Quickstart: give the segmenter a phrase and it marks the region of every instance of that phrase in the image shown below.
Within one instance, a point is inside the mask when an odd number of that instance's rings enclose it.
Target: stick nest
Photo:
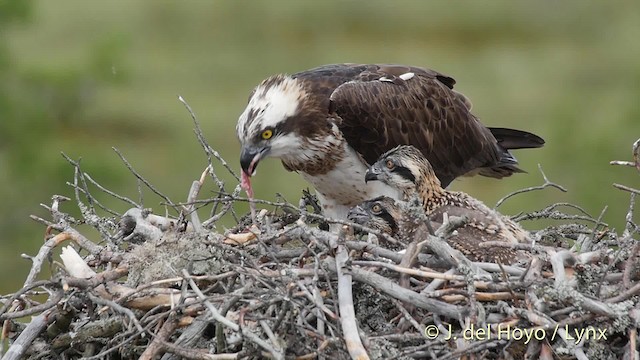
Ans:
[[[118,153],[140,183],[156,193],[174,216],[156,215],[137,202],[105,189],[82,170],[79,163],[67,158],[74,168],[73,187],[81,219],[68,215],[74,206],[57,195],[47,207],[52,219],[32,218],[47,226],[44,244],[37,255],[30,257],[32,268],[20,291],[0,297],[0,318],[9,346],[3,359],[77,358],[206,359],[266,358],[285,359],[388,359],[529,358],[596,359],[637,358],[637,330],[640,319],[637,226],[633,223],[634,189],[630,188],[631,200],[625,228],[620,235],[572,204],[555,204],[536,212],[517,215],[516,220],[551,219],[555,224],[532,232],[536,244],[518,246],[532,254],[529,262],[511,266],[488,263],[474,263],[447,248],[437,248],[461,219],[450,219],[433,235],[422,231],[413,239],[395,239],[345,223],[339,232],[321,230],[318,224],[339,223],[318,215],[313,198],[306,192],[299,204],[258,202],[257,218],[238,217],[234,206],[241,201],[239,184],[229,191],[213,168],[222,167],[238,180],[225,161],[204,140],[198,127],[196,133],[210,161],[201,177],[193,183],[185,203],[174,203],[149,183]],[[104,206],[91,192],[107,193],[132,206],[123,215]],[[217,186],[216,197],[199,201],[200,189],[208,178]],[[233,217],[236,227],[222,231],[218,224],[223,217]],[[47,280],[36,280],[46,262],[53,264],[51,274]],[[404,252],[384,245],[395,242],[408,244]],[[53,253],[62,246],[61,264]],[[206,221],[199,220],[205,209],[210,211]],[[544,177],[545,184],[530,191],[554,185]]]

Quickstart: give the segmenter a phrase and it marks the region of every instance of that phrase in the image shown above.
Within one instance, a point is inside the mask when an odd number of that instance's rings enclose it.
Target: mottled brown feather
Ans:
[[[417,148],[405,145],[396,147],[381,156],[369,169],[372,174],[376,174],[377,179],[403,192],[404,201],[411,201],[415,198],[422,204],[426,215],[436,229],[444,220],[444,213],[448,216],[465,217],[469,220],[447,240],[460,251],[479,261],[499,261],[505,263],[510,263],[516,260],[517,251],[504,247],[484,248],[479,245],[487,241],[502,241],[508,243],[527,243],[531,240],[529,234],[516,223],[509,218],[490,208],[480,201],[465,193],[450,191],[443,189],[430,164]]]
[[[303,80],[311,93],[318,94],[321,99],[320,107],[328,109],[329,117],[335,117],[346,141],[370,164],[386,151],[400,144],[410,144],[416,147],[428,158],[441,182],[445,187],[454,179],[480,168],[489,169],[476,171],[485,176],[502,177],[518,171],[515,160],[484,125],[470,112],[471,102],[463,95],[453,90],[455,79],[432,70],[402,65],[373,65],[338,64],[318,67],[291,76]],[[413,72],[413,78],[403,80],[399,76]],[[544,142],[538,137],[531,134],[534,138]]]
[[[467,225],[457,229],[446,240],[452,247],[461,252],[472,261],[497,262],[504,264],[512,264],[525,255],[513,249],[504,247],[483,247],[479,244],[488,241],[505,241],[503,231],[492,225],[490,219],[486,219],[489,223],[485,224],[482,220],[486,215],[472,210],[446,206],[437,210],[441,210],[429,217],[432,226],[437,229],[443,222],[442,214],[446,212],[451,216],[463,216],[472,217],[477,214],[478,218],[472,218]],[[413,220],[406,204],[387,197],[380,197],[375,199],[369,200],[354,208],[349,215],[350,220],[362,225],[373,228],[391,235],[406,245],[413,240],[413,235],[420,223]],[[380,206],[381,211],[373,212],[374,205]],[[398,250],[395,246],[392,250]]]

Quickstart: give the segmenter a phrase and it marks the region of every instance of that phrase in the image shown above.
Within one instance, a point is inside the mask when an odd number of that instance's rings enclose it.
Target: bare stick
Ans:
[[[71,234],[67,232],[64,232],[57,235],[46,241],[40,249],[37,255],[31,259],[32,261],[32,266],[28,275],[24,283],[23,287],[29,287],[35,279],[40,272],[44,262],[50,253],[53,248],[54,248],[64,241],[72,238]]]
[[[183,207],[184,211],[191,216],[191,220],[194,231],[201,232],[203,228],[197,213],[193,204],[193,202],[196,198],[204,182],[206,175],[210,170],[211,166],[209,164],[202,173],[200,179],[193,182],[191,187],[187,198],[187,202],[191,204]]]
[[[621,161],[613,160],[615,161],[610,161],[610,165],[618,165],[625,166],[636,167],[636,163],[635,162],[625,161]]]
[[[71,163],[74,168],[74,187],[76,199],[79,207],[81,211],[85,212],[85,205],[81,202],[78,190],[78,186],[79,174],[81,173],[80,168],[80,161],[75,161],[68,156],[64,153],[61,153],[64,158],[70,163]],[[83,192],[85,193],[87,201],[89,205],[89,209],[93,212],[93,197],[89,193],[86,187],[86,182],[81,180]]]
[[[400,273],[432,279],[440,279],[452,281],[465,281],[465,276],[452,274],[418,270],[417,269],[409,268],[388,263],[379,261],[361,261],[355,260],[350,263],[353,265],[373,267],[383,267],[394,271]]]
[[[33,342],[40,334],[44,330],[48,323],[47,318],[56,310],[52,308],[39,315],[32,318],[31,321],[9,348],[7,352],[1,360],[20,360]]]
[[[228,319],[221,314],[206,297],[195,283],[189,273],[183,269],[182,274],[188,281],[191,288],[201,300],[203,300],[205,305],[211,314],[211,317],[220,323],[234,331],[241,331],[243,335],[269,353],[277,359],[284,359],[284,355],[280,349],[276,349],[253,333],[248,329],[244,327],[242,328],[237,324]]]
[[[121,152],[117,148],[113,147],[112,148],[120,158],[133,175],[153,192],[164,200],[168,204],[172,207],[176,207],[170,199],[156,188],[133,168],[133,167],[127,160]]]
[[[238,182],[240,178],[233,170],[220,154],[208,144],[196,116],[194,111],[182,96],[178,96],[178,100],[185,106],[191,117],[195,127],[194,131],[199,142],[207,155],[210,172],[209,173],[218,187],[222,192],[226,192],[224,183],[217,175],[214,170],[212,156],[218,160],[222,165]],[[220,217],[227,213],[230,209],[235,219],[236,216],[233,207],[227,206],[217,215]],[[240,193],[241,189],[240,184],[237,185],[233,192],[235,196]],[[206,226],[218,219],[209,219],[202,225]]]
[[[353,267],[349,270],[354,280],[367,284],[375,288],[392,297],[404,302],[411,303],[417,307],[425,309],[434,313],[452,318],[458,319],[466,313],[465,308],[460,306],[452,305],[440,301],[429,299],[409,289],[403,288],[389,279],[370,271]],[[328,268],[330,270],[335,269],[335,262],[328,258],[325,261],[329,263]]]
[[[424,334],[424,326],[419,323],[415,319],[410,313],[403,305],[400,301],[393,299],[393,302],[396,307],[400,310],[403,316],[420,334]]]
[[[628,331],[628,334],[629,342],[625,352],[624,357],[630,360],[638,360],[638,352],[636,351],[637,347],[637,328],[633,328]]]
[[[336,269],[338,276],[338,293],[340,316],[340,323],[341,323],[347,348],[352,359],[360,359],[364,360],[369,358],[360,338],[358,327],[356,321],[355,311],[353,303],[352,286],[352,281],[351,276],[344,272],[349,257],[345,245],[339,244],[337,249],[335,261]],[[344,232],[342,229],[341,233],[344,237]]]
[[[131,310],[120,305],[113,301],[102,298],[94,295],[90,293],[87,293],[88,298],[93,302],[99,305],[105,306],[110,308],[117,312],[127,316],[132,322],[140,334],[140,335],[145,336],[145,331],[139,322],[135,315]]]
[[[607,225],[595,219],[579,206],[567,203],[555,203],[539,211],[523,214],[513,217],[514,221],[518,222],[526,220],[541,219],[566,220],[582,220],[591,222],[600,225]],[[572,215],[560,212],[554,209],[561,206],[565,206],[576,209],[585,214],[585,216],[579,215]]]
[[[58,289],[58,290],[54,292],[46,302],[21,311],[16,311],[9,313],[4,314],[0,316],[0,321],[7,320],[18,319],[45,311],[55,307],[60,301],[63,297],[64,294],[62,290]]]
[[[633,143],[632,148],[632,152],[633,162],[627,161],[610,161],[611,166],[612,165],[617,165],[635,167],[639,172],[640,170],[640,138]]]
[[[163,325],[155,336],[153,340],[147,347],[138,360],[151,360],[158,357],[160,353],[164,348],[164,342],[169,339],[169,338],[178,327],[178,323],[173,312],[167,320]]]
[[[237,181],[240,181],[240,177],[234,172],[225,160],[221,157],[219,153],[209,146],[205,140],[203,134],[196,116],[192,109],[182,96],[179,96],[178,98],[180,102],[184,105],[191,116],[196,128],[196,133],[200,142],[203,146],[206,152],[214,156],[228,171]]]
[[[337,319],[339,317],[325,305],[322,302],[321,297],[317,298],[310,292],[302,281],[297,282],[298,287],[302,290],[306,298],[310,300],[311,302],[315,303],[316,307],[318,307],[318,314],[321,314],[323,312],[333,319]],[[322,315],[317,317],[321,320]]]
[[[115,216],[119,216],[120,214],[115,211],[108,208],[103,204],[94,198],[93,200],[95,204],[96,205],[100,208],[109,213]],[[67,185],[73,188],[75,192],[79,192],[86,196],[89,196],[86,191],[82,188],[81,188],[76,184],[70,182],[66,182],[66,186]]]
[[[530,187],[518,190],[515,191],[507,195],[499,200],[494,207],[494,209],[499,207],[501,205],[508,199],[518,194],[537,190],[541,190],[549,187],[553,187],[563,192],[567,192],[566,188],[553,182],[549,181],[540,164],[538,164],[538,168],[543,177],[544,183],[539,186]]]
[[[240,353],[231,353],[209,354],[209,349],[196,349],[181,347],[163,340],[158,340],[162,344],[164,350],[170,353],[180,356],[179,358],[189,359],[194,360],[234,360],[239,358]]]
[[[118,194],[106,188],[93,179],[89,174],[85,172],[83,174],[86,179],[100,190],[115,198],[131,205],[135,207],[141,208],[143,206],[125,196],[121,195]]]
[[[618,189],[633,193],[639,195],[640,195],[640,190],[623,185],[615,183],[614,182],[613,186]]]
[[[627,290],[616,296],[610,298],[605,301],[608,303],[616,303],[627,300],[628,299],[636,295],[640,294],[640,281],[633,286]]]
[[[473,263],[459,251],[452,248],[445,240],[454,231],[465,224],[468,220],[464,217],[449,217],[445,214],[442,225],[436,231],[436,236],[431,235],[422,227],[418,229],[416,236],[426,239],[419,244],[421,247],[424,243],[428,247],[441,259],[457,267],[464,275],[468,272],[463,267],[476,274],[486,274],[486,272]]]
[[[625,219],[626,222],[625,229],[622,234],[623,238],[631,238],[632,234],[639,229],[638,225],[633,222],[633,218],[635,206],[636,194],[631,192],[629,206]]]

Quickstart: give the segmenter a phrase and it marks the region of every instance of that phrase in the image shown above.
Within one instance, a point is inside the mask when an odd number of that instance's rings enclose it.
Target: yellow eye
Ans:
[[[372,207],[372,212],[375,214],[381,213],[382,211],[382,207],[378,204],[374,204]]]
[[[266,140],[270,139],[273,135],[273,131],[269,129],[265,130],[264,130],[261,135],[262,139]]]
[[[391,170],[392,169],[396,166],[395,165],[392,160],[387,160],[386,163],[386,167]]]

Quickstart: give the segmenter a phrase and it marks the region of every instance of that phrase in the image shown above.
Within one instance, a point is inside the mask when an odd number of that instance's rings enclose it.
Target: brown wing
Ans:
[[[503,236],[505,230],[493,224],[496,219],[479,210],[473,209],[463,208],[455,206],[444,206],[440,208],[429,217],[432,222],[432,226],[436,228],[443,222],[443,214],[446,213],[450,216],[468,216],[469,222],[462,227],[457,229],[455,233],[450,236],[447,241],[451,246],[462,252],[472,261],[478,261],[499,262],[505,264],[511,264],[516,260],[517,254],[515,250],[504,247],[481,247],[480,244],[487,241],[498,241],[511,242]]]
[[[443,221],[443,214],[445,213],[449,216],[461,217],[465,216],[470,219],[469,223],[476,223],[491,224],[496,222],[496,217],[486,212],[479,209],[471,209],[458,206],[454,205],[445,205],[438,208],[434,211],[428,216],[434,221],[441,222]]]
[[[293,74],[291,77],[305,80],[306,85],[311,87],[311,92],[318,98],[320,102],[326,102],[326,108],[329,109],[329,98],[336,89],[345,83],[353,81],[367,82],[372,81],[378,81],[381,77],[394,78],[408,72],[420,73],[424,76],[435,78],[437,77],[442,83],[452,89],[455,83],[454,79],[438,73],[432,70],[401,65],[350,64],[349,62],[342,64],[333,64],[325,65]],[[454,92],[456,94],[471,108],[471,103],[464,95]]]
[[[330,111],[341,119],[340,127],[348,143],[369,163],[373,163],[383,153],[398,145],[410,144],[420,149],[431,163],[443,186],[447,186],[453,179],[475,169],[490,167],[503,163],[510,164],[517,163],[507,151],[501,148],[492,134],[469,110],[470,102],[461,94],[453,91],[454,80],[435,71],[413,67],[389,65],[376,65],[368,67],[352,81],[340,85],[331,95]],[[402,80],[401,75],[413,72],[413,77]]]
[[[326,102],[326,107],[328,110],[329,100],[330,96],[338,86],[350,81],[362,79],[364,74],[377,67],[374,65],[352,64],[329,64],[299,72],[292,75],[290,77],[305,80],[306,84],[311,87],[311,92],[317,97]]]
[[[451,246],[460,251],[473,261],[489,262],[507,264],[512,264],[517,260],[518,254],[516,250],[510,248],[497,246],[493,247],[483,247],[479,245],[483,242],[492,240],[485,240],[486,234],[482,231],[469,226],[461,229],[454,235],[446,240]]]

